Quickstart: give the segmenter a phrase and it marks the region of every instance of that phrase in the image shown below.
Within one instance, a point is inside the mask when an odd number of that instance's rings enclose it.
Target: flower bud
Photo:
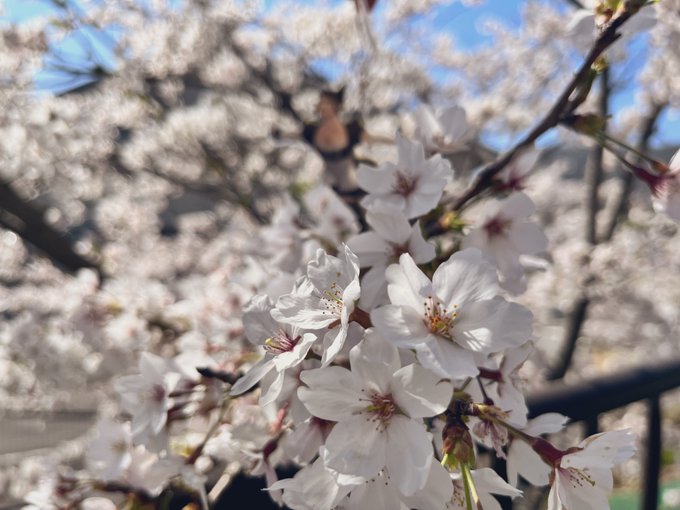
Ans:
[[[585,114],[583,115],[572,115],[566,118],[563,122],[566,126],[579,133],[589,136],[598,136],[603,130],[607,119],[595,114]]]
[[[439,223],[442,228],[446,230],[461,232],[466,224],[464,220],[454,211],[451,211],[446,213],[439,219]]]
[[[457,469],[461,463],[473,464],[475,456],[474,451],[473,440],[468,428],[459,416],[449,416],[442,433],[443,441],[443,457],[442,464],[450,469]]]

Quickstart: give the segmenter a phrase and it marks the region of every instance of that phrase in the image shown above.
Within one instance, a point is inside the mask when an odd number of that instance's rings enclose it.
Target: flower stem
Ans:
[[[203,451],[206,445],[213,435],[216,433],[220,426],[231,401],[229,398],[223,400],[218,416],[216,420],[206,434],[205,438],[202,441],[185,460],[185,464],[189,465],[194,464]]]
[[[461,463],[461,471],[464,484],[466,503],[466,509],[469,510],[483,510],[482,509],[471,472],[469,464],[465,463]]]
[[[554,446],[548,441],[542,438],[529,435],[495,416],[488,414],[482,414],[478,417],[492,422],[503,427],[514,437],[525,441],[541,458],[544,462],[550,466],[556,465],[565,453]]]
[[[597,137],[613,143],[631,152],[644,159],[649,159],[648,156],[640,152],[636,149],[630,146],[626,143],[613,137],[605,132],[599,132]]]

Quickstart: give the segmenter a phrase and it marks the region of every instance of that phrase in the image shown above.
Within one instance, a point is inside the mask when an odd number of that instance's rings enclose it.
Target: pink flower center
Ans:
[[[512,172],[505,182],[499,182],[498,189],[502,191],[522,191],[525,187],[524,180],[524,176]]]
[[[425,314],[424,322],[427,328],[434,334],[447,337],[450,337],[454,322],[458,314],[456,310],[458,306],[455,303],[452,310],[448,310],[432,296],[429,296],[427,301],[424,302]]]
[[[409,252],[408,242],[400,245],[395,244],[390,246],[388,253],[388,257],[392,260],[398,262],[401,255]]]
[[[401,411],[394,401],[391,394],[382,395],[377,393],[373,393],[368,400],[369,404],[364,411],[369,415],[368,420],[375,422],[381,427],[384,428],[389,424],[389,422],[394,415]]]
[[[275,335],[267,339],[264,344],[264,349],[268,352],[275,355],[281,354],[287,352],[291,352],[300,340],[300,335],[293,339],[285,331],[281,330]]]
[[[164,386],[160,384],[154,384],[150,391],[150,397],[152,401],[156,403],[161,403],[165,399],[166,393]]]
[[[500,216],[496,216],[484,224],[484,228],[490,238],[491,237],[506,235],[511,222],[510,220],[505,219]]]
[[[406,175],[398,171],[396,175],[396,180],[393,187],[394,192],[404,197],[408,196],[416,189],[417,179]]]

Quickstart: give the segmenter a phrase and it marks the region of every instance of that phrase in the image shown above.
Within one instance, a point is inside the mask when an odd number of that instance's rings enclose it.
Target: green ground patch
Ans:
[[[671,483],[663,484],[661,490],[659,510],[680,510],[680,481],[676,481]],[[638,510],[641,508],[640,501],[640,495],[638,492],[624,491],[613,494],[610,500],[611,510]]]

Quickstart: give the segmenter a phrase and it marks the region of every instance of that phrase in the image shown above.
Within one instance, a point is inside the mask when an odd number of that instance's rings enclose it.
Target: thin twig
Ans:
[[[570,313],[569,319],[567,322],[565,336],[560,351],[557,364],[547,376],[547,380],[558,380],[563,378],[570,366],[582,326],[586,319],[590,300],[583,291],[576,300]]]
[[[218,430],[222,424],[222,421],[225,415],[231,401],[227,396],[223,401],[216,420],[206,434],[203,440],[193,451],[185,461],[186,464],[194,464],[203,451],[208,442]]]
[[[619,223],[626,213],[628,200],[634,181],[634,177],[631,172],[627,171],[621,175],[621,189],[616,199],[601,242],[607,242],[611,240]],[[654,105],[642,126],[639,140],[636,146],[637,151],[643,153],[647,152],[650,140],[656,129],[657,122],[665,106],[659,105]],[[640,164],[639,157],[635,164]]]

